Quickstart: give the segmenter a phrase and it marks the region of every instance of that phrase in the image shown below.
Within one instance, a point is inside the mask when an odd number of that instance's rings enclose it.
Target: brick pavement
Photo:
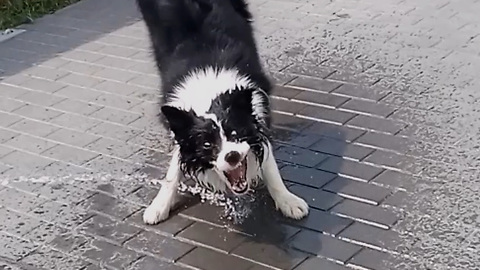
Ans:
[[[238,224],[224,217],[222,208],[185,196],[184,203],[168,221],[155,226],[143,226],[140,214],[159,189],[144,180],[162,178],[168,162],[166,133],[157,122],[158,78],[149,53],[146,32],[132,1],[117,0],[114,9],[108,0],[84,0],[77,4],[25,26],[26,32],[0,45],[0,216],[0,266],[6,269],[120,269],[263,269],[478,269],[479,230],[478,137],[478,77],[475,71],[479,69],[479,1],[431,1],[395,0],[345,1],[273,0],[251,1],[262,56],[278,86],[274,94],[276,154],[281,164],[281,171],[291,190],[305,198],[312,208],[308,219],[296,222],[284,219],[272,210],[271,202],[261,191],[255,202],[246,203],[252,213]]]

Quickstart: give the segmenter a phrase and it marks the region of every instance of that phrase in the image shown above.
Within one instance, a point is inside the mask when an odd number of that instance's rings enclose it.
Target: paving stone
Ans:
[[[385,132],[391,134],[395,134],[404,128],[407,125],[400,122],[382,118],[369,116],[365,115],[359,115],[346,123],[346,125],[363,129],[372,130],[381,132]]]
[[[46,80],[38,78],[31,78],[31,77],[20,85],[25,88],[27,88],[33,90],[40,91],[48,93],[53,93],[61,89],[67,85],[57,81],[54,81]],[[63,76],[61,79],[64,78]]]
[[[291,243],[293,247],[311,254],[319,255],[328,258],[336,260],[344,263],[359,251],[360,251],[362,247],[343,241],[337,239],[320,233],[309,231],[304,230],[298,234],[293,238]]]
[[[91,192],[77,185],[66,183],[60,181],[56,182],[54,182],[44,185],[34,191],[34,192],[50,199],[54,201],[73,205],[78,203],[91,196]]]
[[[194,248],[192,245],[173,239],[148,231],[143,231],[125,244],[128,247],[139,251],[143,253],[154,254],[159,257],[161,257],[168,260],[175,261],[187,253]]]
[[[23,211],[21,212],[26,212],[40,204],[46,201],[45,199],[23,192],[10,188],[8,188],[0,191],[0,205],[2,205],[13,209],[17,209]]]
[[[8,141],[4,144],[14,148],[37,154],[39,154],[55,146],[58,145],[50,141],[48,141],[44,139],[40,139],[29,135],[24,135],[22,134]]]
[[[104,181],[98,184],[95,189],[112,195],[118,198],[122,198],[123,199],[133,192],[137,190],[142,186],[138,183],[122,180],[117,180],[113,179],[109,182],[104,183]]]
[[[57,109],[60,110],[73,113],[82,115],[87,116],[103,108],[101,105],[94,104],[78,100],[68,99],[66,99],[52,106],[52,107]]]
[[[49,121],[50,123],[54,124],[71,129],[73,129],[79,131],[84,132],[101,123],[101,121],[80,115],[68,113],[65,113]]]
[[[60,128],[46,123],[33,120],[25,119],[10,126],[9,127],[9,128],[17,131],[22,132],[36,136],[43,137],[59,129]]]
[[[286,220],[287,222],[300,227],[320,232],[323,232],[335,235],[337,234],[350,225],[352,222],[351,220],[333,215],[323,211],[311,208],[309,211],[309,215],[305,218],[299,221]]]
[[[297,88],[303,88],[311,90],[315,90],[321,92],[330,92],[337,88],[341,86],[342,84],[332,81],[314,78],[298,76],[299,77],[296,78],[292,81],[287,83],[288,86],[291,86]]]
[[[338,126],[333,124],[327,123],[316,123],[308,127],[302,132],[309,134],[315,134],[321,136],[327,137],[343,141],[351,142],[360,137],[365,131],[359,129],[351,128],[343,126]]]
[[[368,88],[359,85],[351,84],[344,84],[339,87],[333,91],[333,93],[350,97],[354,97],[371,100],[376,101],[378,101],[388,95],[389,91],[379,89],[370,87]]]
[[[99,236],[116,242],[116,243],[121,244],[127,240],[128,240],[141,231],[141,229],[137,227],[132,226],[122,222],[118,222],[106,217],[98,215],[95,215],[80,226],[78,229],[79,232],[94,235],[95,237]]]
[[[364,160],[366,163],[370,163],[374,164],[378,166],[384,166],[390,168],[403,170],[412,173],[419,173],[423,168],[426,160],[421,161],[421,160],[414,157],[409,156],[401,155],[395,153],[379,150],[377,150]]]
[[[28,92],[28,90],[17,87],[10,85],[3,84],[3,83],[7,83],[4,79],[2,84],[1,82],[0,85],[0,96],[10,98],[14,98]]]
[[[385,188],[370,184],[354,180],[350,180],[342,177],[338,177],[323,187],[323,189],[332,192],[339,194],[341,196],[350,197],[356,200],[365,201],[369,203],[378,204],[390,194],[391,194],[391,191]]]
[[[155,225],[146,225],[143,220],[144,208],[127,219],[127,221],[134,223],[135,225],[149,230],[161,232],[163,234],[167,234],[172,236],[177,234],[182,231],[186,228],[190,226],[194,221],[188,219],[177,215],[173,215],[166,220],[162,222]]]
[[[313,150],[328,154],[344,157],[352,158],[357,160],[361,160],[367,156],[375,150],[368,148],[350,144],[337,140],[326,138],[324,137],[310,147],[309,148]]]
[[[343,97],[334,95],[310,91],[302,91],[302,92],[292,98],[292,99],[306,102],[313,103],[323,106],[328,106],[334,108],[339,106],[348,101],[348,98]]]
[[[52,109],[46,108],[39,106],[31,104],[26,104],[28,105],[23,106],[13,112],[16,114],[29,118],[42,121],[48,121],[62,114],[62,112]]]
[[[79,166],[93,159],[100,154],[93,152],[68,146],[64,145],[57,145],[43,152],[42,151],[42,155],[46,157],[71,163]],[[75,152],[75,155],[70,154]]]
[[[355,223],[343,231],[339,236],[342,237],[353,240],[361,244],[365,244],[400,252],[401,250],[403,253],[409,244],[409,243],[404,241],[398,233],[391,230],[384,230],[379,228],[364,224],[360,223]]]
[[[277,96],[288,99],[294,98],[293,97],[302,92],[302,90],[300,90],[293,88],[284,86],[280,86],[276,85],[272,91],[272,95]]]
[[[2,257],[11,260],[15,261],[19,260],[23,257],[28,254],[33,250],[39,246],[28,241],[0,232],[0,254],[2,254]]]
[[[330,156],[327,160],[323,162],[317,167],[322,170],[328,171],[328,172],[340,174],[360,179],[365,181],[369,181],[382,172],[382,169],[353,161],[344,159],[337,157]]]
[[[1,97],[0,100],[0,110],[4,111],[5,112],[10,112],[15,110],[21,107],[26,105],[26,103],[21,101],[16,100],[3,97]],[[2,87],[0,84],[0,88]]]
[[[100,120],[108,121],[120,124],[127,125],[132,122],[140,118],[141,117],[140,115],[125,111],[112,108],[103,108],[90,114],[91,117],[96,118]]]
[[[197,222],[195,223],[179,233],[177,236],[196,242],[222,250],[228,252],[232,250],[244,241],[246,240],[246,237],[240,234],[226,230],[225,228],[221,228],[206,224],[206,223]]]
[[[13,178],[21,176],[27,177],[31,175],[35,172],[45,167],[54,162],[54,160],[49,159],[31,154],[25,152],[15,151],[1,158],[0,161],[15,168],[14,177]]]
[[[34,91],[30,91],[16,98],[17,99],[25,102],[47,107],[57,103],[61,101],[66,98],[50,94],[39,92]]]
[[[192,206],[181,212],[182,216],[190,217],[201,220],[207,222],[220,225],[221,226],[225,224],[227,220],[223,219],[224,215],[223,208],[208,204],[204,203],[200,203]]]
[[[300,133],[285,129],[277,128],[273,128],[272,132],[274,140],[277,141],[287,144],[304,148],[307,148],[319,140],[320,140],[321,137],[313,134],[306,134]]]
[[[92,210],[100,212],[119,219],[123,219],[137,211],[140,207],[125,202],[107,195],[100,193],[98,193],[81,203],[81,206],[86,208],[88,210]]]
[[[217,270],[223,269],[227,265],[232,270],[246,270],[252,267],[253,263],[241,259],[237,257],[229,256],[228,255],[204,248],[198,247],[191,252],[187,254],[178,261],[183,264],[184,264],[201,269],[206,269]]]
[[[376,183],[387,186],[401,188],[412,189],[414,186],[416,180],[414,176],[399,172],[388,170],[386,170],[372,180],[373,183]]]
[[[326,211],[328,210],[341,201],[343,199],[338,195],[323,191],[324,190],[316,189],[299,185],[293,185],[288,189],[292,192],[303,198],[311,207],[317,208]]]
[[[166,270],[184,270],[188,268],[186,268],[176,265],[162,261],[149,256],[146,256],[132,264],[128,269],[131,270],[155,270],[159,269]]]
[[[353,113],[340,111],[328,108],[313,106],[309,105],[297,113],[300,115],[312,118],[319,120],[324,121],[340,124],[344,124],[356,115]]]
[[[314,270],[318,269],[327,270],[347,270],[350,269],[339,264],[334,263],[327,260],[316,257],[311,257],[294,269],[297,270]]]
[[[90,242],[93,240],[92,237],[87,236],[79,234],[75,232],[67,231],[69,232],[65,232],[58,234],[54,234],[53,233],[52,238],[48,243],[49,245],[56,249],[66,253],[69,253],[75,249],[82,246],[88,242]]]
[[[384,225],[382,227],[387,229],[392,227],[397,221],[400,217],[399,214],[387,209],[373,206],[368,204],[358,202],[351,200],[344,200],[332,208],[330,211],[341,215],[354,218],[365,221],[365,223],[373,222],[380,225]]]
[[[335,178],[337,175],[323,171],[310,168],[303,167],[291,165],[288,165],[280,169],[283,178],[288,181],[314,187],[319,188],[323,186],[327,183]]]
[[[275,152],[275,157],[280,160],[297,164],[309,167],[313,167],[319,164],[327,158],[327,156],[323,154],[305,149],[296,147],[288,146],[280,146]]]
[[[122,141],[126,141],[131,139],[137,136],[143,132],[138,129],[123,125],[111,123],[103,122],[99,124],[88,130],[88,132],[104,137],[106,137]]]
[[[79,147],[83,147],[89,144],[98,139],[100,138],[97,136],[76,131],[65,129],[60,129],[48,135],[46,138],[63,143]]]
[[[41,222],[40,225],[36,227],[23,236],[24,238],[29,240],[35,242],[35,243],[46,244],[52,241],[58,235],[64,234],[68,232],[68,230],[52,223]]]
[[[392,256],[387,253],[382,252],[370,249],[365,249],[358,253],[349,261],[349,265],[353,265],[370,269],[384,269],[387,267],[395,267],[395,260]]]
[[[4,208],[0,208],[0,214],[2,217],[2,223],[0,223],[0,231],[12,234],[19,236],[23,236],[41,224],[40,221],[25,215],[13,211],[9,209]]]
[[[387,117],[395,111],[395,107],[389,106],[379,103],[369,101],[359,100],[353,100],[353,99],[341,105],[341,109],[343,109],[357,113],[365,113],[371,115],[375,115],[383,117]]]
[[[55,95],[81,101],[88,102],[92,101],[94,99],[102,94],[102,92],[96,91],[91,89],[78,87],[69,85],[55,92]],[[82,63],[72,63],[72,66],[76,66]]]
[[[58,80],[59,81],[66,84],[83,87],[90,88],[98,84],[103,80],[95,78],[89,76],[77,74],[70,74],[68,75],[63,77]]]
[[[272,98],[270,102],[271,102],[272,110],[289,113],[295,114],[297,113],[307,106],[306,104],[287,100]]]
[[[128,96],[136,92],[138,88],[138,87],[118,82],[108,81],[104,81],[94,87],[96,89],[105,92],[112,93],[120,95]]]
[[[31,266],[37,267],[41,269],[80,269],[88,265],[89,263],[83,260],[62,253],[54,250],[50,248],[42,247],[26,257],[21,260],[21,262]]]
[[[138,259],[141,255],[133,251],[120,247],[98,239],[93,239],[95,240],[90,241],[84,245],[78,247],[72,251],[72,254],[83,257],[100,262],[101,264],[115,268],[120,269],[126,268],[128,266],[134,261]]]
[[[16,115],[5,113],[0,112],[0,126],[7,127],[21,120],[22,120],[22,118]]]
[[[301,131],[310,126],[314,123],[312,120],[309,120],[296,117],[284,114],[273,112],[272,115],[272,123],[273,125],[281,127],[285,129],[288,129],[296,131]]]
[[[300,75],[309,76],[317,78],[325,78],[327,77],[334,72],[334,70],[330,68],[318,66],[319,65],[315,65],[299,64],[297,63],[290,66],[283,71],[285,72]]]
[[[136,99],[129,97],[117,95],[106,93],[105,93],[101,95],[92,100],[94,103],[109,107],[118,108],[118,109],[127,110],[141,103],[142,101],[138,99]]]

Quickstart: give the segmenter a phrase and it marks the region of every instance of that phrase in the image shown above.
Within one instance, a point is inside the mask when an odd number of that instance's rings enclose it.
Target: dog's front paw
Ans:
[[[153,204],[151,205],[145,209],[143,216],[144,223],[151,225],[157,224],[158,223],[167,219],[169,215],[170,208],[168,205],[162,204]]]
[[[308,204],[301,198],[289,192],[285,192],[274,199],[275,200],[276,208],[278,209],[287,217],[298,220],[308,215],[309,209]]]

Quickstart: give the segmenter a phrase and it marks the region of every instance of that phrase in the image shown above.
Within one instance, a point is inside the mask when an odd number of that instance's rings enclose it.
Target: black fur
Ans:
[[[211,168],[210,161],[214,159],[219,146],[219,135],[212,120],[196,115],[193,111],[187,112],[164,105],[171,99],[174,87],[179,85],[189,72],[207,67],[212,67],[238,70],[240,74],[246,76],[267,94],[263,103],[268,113],[265,119],[259,121],[252,116],[252,92],[257,89],[233,89],[214,100],[210,111],[216,115],[229,140],[247,140],[260,162],[263,158],[263,149],[260,144],[268,139],[270,124],[268,97],[271,90],[271,85],[261,66],[250,22],[252,17],[244,0],[136,0],[148,28],[156,61],[162,82],[162,109],[164,123],[174,132],[175,140],[180,144],[182,170],[189,175]],[[230,134],[234,129],[237,133],[236,139]],[[202,93],[197,93],[200,99]]]

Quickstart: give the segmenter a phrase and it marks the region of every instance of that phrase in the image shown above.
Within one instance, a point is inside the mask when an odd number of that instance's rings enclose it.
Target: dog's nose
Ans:
[[[233,166],[240,162],[241,156],[239,152],[235,151],[230,151],[232,152],[227,153],[225,157],[225,161],[231,165]]]

